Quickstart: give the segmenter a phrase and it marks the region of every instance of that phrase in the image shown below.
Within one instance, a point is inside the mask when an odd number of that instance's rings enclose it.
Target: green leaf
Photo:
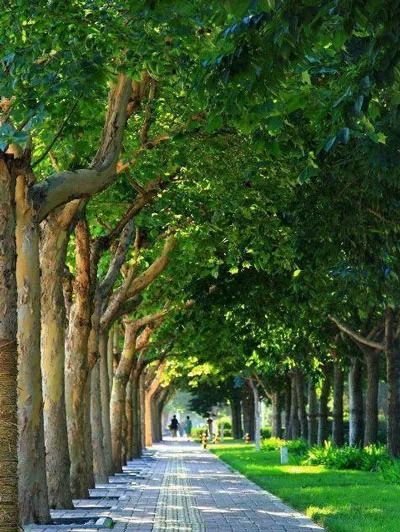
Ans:
[[[267,124],[268,130],[271,135],[276,135],[282,129],[283,125],[283,121],[281,116],[273,116],[267,119]]]
[[[223,120],[221,114],[214,113],[209,116],[205,129],[205,130],[210,133],[215,131],[222,127],[223,124]]]
[[[311,85],[311,79],[310,75],[308,71],[303,71],[302,74],[302,80],[305,84],[310,85]]]

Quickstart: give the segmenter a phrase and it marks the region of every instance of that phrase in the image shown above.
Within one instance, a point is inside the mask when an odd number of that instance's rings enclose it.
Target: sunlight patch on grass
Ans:
[[[235,442],[231,444],[227,443],[211,447],[212,451],[233,468],[244,474],[258,485],[283,499],[288,504],[301,511],[331,532],[399,532],[400,513],[398,503],[400,499],[400,485],[388,484],[379,473],[351,470],[338,470],[328,469],[323,466],[304,466],[297,464],[280,466],[279,451],[264,451],[256,452],[253,446]]]

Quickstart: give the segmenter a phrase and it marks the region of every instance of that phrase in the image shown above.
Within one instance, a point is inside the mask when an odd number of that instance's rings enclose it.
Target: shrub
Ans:
[[[226,417],[223,417],[217,421],[217,429],[220,434],[221,432],[221,427],[223,423],[224,429],[224,437],[231,437],[232,435],[232,426],[231,421],[229,417],[225,416]]]
[[[387,463],[381,468],[383,479],[387,482],[395,484],[400,484],[400,462],[399,460],[395,460]]]
[[[202,427],[196,427],[192,429],[192,433],[191,434],[192,438],[200,441],[201,442],[202,435],[205,430],[207,430],[208,429],[204,426]]]
[[[336,447],[329,441],[322,446],[313,447],[307,452],[307,457],[302,463],[310,465],[323,465],[329,468],[340,469],[354,469],[366,471],[377,471],[382,469],[390,460],[385,447],[373,445],[363,448],[351,447],[347,445],[343,447]]]
[[[192,438],[201,442],[203,432],[206,431],[208,432],[208,427],[204,425],[205,426],[196,427],[192,429]],[[231,432],[230,428],[225,426],[224,433],[224,437],[231,437]],[[218,425],[217,429],[219,433],[220,431],[220,427]],[[214,430],[215,432],[215,427]]]
[[[267,439],[271,438],[271,427],[267,426],[263,427],[262,426],[260,433],[261,431],[261,438],[263,439]]]
[[[272,437],[265,439],[262,443],[263,449],[267,451],[278,450],[282,447],[286,446],[291,454],[298,456],[304,455],[308,448],[307,442],[302,439],[288,440]]]
[[[279,438],[273,437],[269,437],[271,438],[264,439],[262,442],[262,446],[264,450],[269,451],[279,450],[280,448],[281,447],[285,445],[285,440]]]
[[[222,424],[224,425],[224,431],[226,434],[226,431],[232,430],[232,426],[230,418],[228,416],[224,416],[217,421],[217,426],[219,431]]]
[[[381,445],[369,445],[363,449],[363,452],[361,462],[361,469],[365,471],[381,471],[389,465],[393,463],[388,454],[386,447]]]
[[[300,456],[305,455],[309,448],[308,444],[305,440],[298,438],[300,439],[290,440],[286,441],[285,444],[288,448],[290,453]]]

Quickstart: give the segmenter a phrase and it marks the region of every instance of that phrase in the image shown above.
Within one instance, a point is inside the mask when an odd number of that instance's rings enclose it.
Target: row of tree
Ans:
[[[306,398],[310,420],[309,438],[315,441],[314,411],[319,400],[319,441],[328,435],[326,421],[331,382],[334,390],[334,440],[339,443],[344,374],[349,374],[351,406],[351,442],[360,442],[360,411],[362,386],[366,392],[365,443],[376,441],[377,381],[388,382],[387,437],[390,453],[400,455],[400,316],[398,188],[399,42],[398,1],[319,1],[185,2],[152,1],[116,2],[73,0],[67,10],[56,2],[38,6],[24,0],[1,11],[0,24],[3,34],[0,85],[0,495],[0,529],[17,530],[18,514],[23,522],[48,522],[50,506],[68,507],[72,496],[84,497],[96,478],[104,479],[143,445],[142,435],[159,434],[159,412],[169,390],[189,383],[193,386],[239,378],[247,383],[246,402],[268,395],[274,404],[276,434],[280,433],[279,403],[285,402],[288,436],[307,435]],[[235,384],[228,399],[239,404]]]

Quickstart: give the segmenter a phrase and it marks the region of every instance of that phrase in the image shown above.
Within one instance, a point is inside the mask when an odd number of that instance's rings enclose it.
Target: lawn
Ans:
[[[279,451],[261,451],[257,453],[252,445],[228,442],[210,447],[211,451],[232,467],[245,475],[261,487],[275,494],[295,508],[303,512],[330,531],[335,532],[400,532],[400,486],[385,482],[380,473],[328,469],[322,466],[304,466],[295,464],[284,466],[279,465]]]

